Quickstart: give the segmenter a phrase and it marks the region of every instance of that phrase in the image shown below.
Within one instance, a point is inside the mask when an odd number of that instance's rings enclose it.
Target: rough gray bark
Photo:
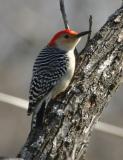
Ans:
[[[107,21],[104,25],[89,43],[80,55],[76,70],[75,75],[71,84],[69,88],[66,93],[58,98],[59,103],[55,102],[49,105],[45,113],[44,117],[43,126],[32,127],[27,140],[24,146],[21,150],[18,156],[26,160],[80,160],[84,159],[87,148],[89,141],[90,134],[95,124],[99,118],[103,110],[106,106],[108,102],[111,98],[112,94],[116,89],[120,83],[120,80],[122,76],[123,56],[123,6],[115,12]]]

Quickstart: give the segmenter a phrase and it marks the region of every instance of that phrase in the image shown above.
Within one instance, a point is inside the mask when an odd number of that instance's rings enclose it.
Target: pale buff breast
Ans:
[[[66,53],[69,59],[69,61],[67,71],[63,77],[61,77],[61,78],[57,83],[53,90],[52,89],[52,93],[50,94],[52,94],[52,98],[54,98],[60,93],[66,90],[66,89],[69,85],[74,74],[75,68],[75,58],[74,51],[72,50]]]

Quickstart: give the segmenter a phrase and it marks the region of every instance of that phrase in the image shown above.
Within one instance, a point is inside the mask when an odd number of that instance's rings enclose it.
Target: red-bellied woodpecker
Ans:
[[[30,88],[28,115],[29,115],[33,112],[38,113],[42,104],[45,104],[45,108],[46,107],[50,100],[55,98],[57,95],[66,90],[73,76],[75,68],[75,59],[74,50],[76,46],[79,42],[82,36],[86,35],[87,34],[91,31],[87,31],[79,33],[69,29],[66,29],[55,34],[55,35],[51,40],[47,46],[41,51],[36,60],[33,67],[33,74],[31,83]]]

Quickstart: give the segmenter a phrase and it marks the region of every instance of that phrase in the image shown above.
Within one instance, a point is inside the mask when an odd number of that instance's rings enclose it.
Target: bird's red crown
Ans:
[[[66,29],[64,30],[63,30],[59,32],[56,33],[49,43],[49,46],[51,46],[55,45],[56,40],[63,34],[68,33],[66,34],[73,35],[77,35],[78,33],[77,32],[70,29]]]

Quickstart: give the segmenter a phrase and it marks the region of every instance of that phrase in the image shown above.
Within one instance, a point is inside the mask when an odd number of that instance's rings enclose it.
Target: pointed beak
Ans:
[[[77,37],[75,38],[79,38],[92,32],[90,31],[83,31],[85,32],[81,32],[75,36]]]

